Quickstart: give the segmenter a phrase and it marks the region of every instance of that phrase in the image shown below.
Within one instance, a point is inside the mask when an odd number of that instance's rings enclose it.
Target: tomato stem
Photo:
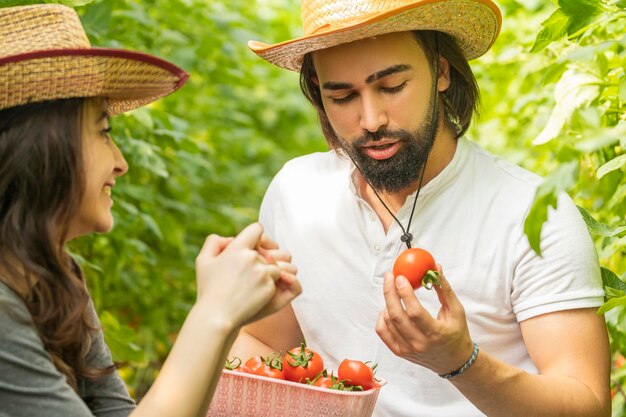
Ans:
[[[438,272],[432,270],[428,270],[422,280],[422,284],[424,288],[425,288],[431,291],[434,286],[440,286],[439,277],[439,276]]]
[[[230,370],[234,370],[238,368],[242,363],[241,359],[237,357],[233,357],[233,359],[232,360],[226,359],[225,362],[224,368]]]
[[[314,355],[312,352],[307,354],[306,350],[306,346],[305,342],[301,342],[300,353],[296,354],[289,352],[286,353],[292,358],[292,362],[288,361],[287,362],[290,366],[295,367],[301,366],[299,367],[307,368],[310,360],[312,359]]]
[[[262,361],[267,365],[275,369],[282,370],[282,361],[281,357],[282,357],[281,353],[272,352],[267,358],[265,358],[261,357]]]

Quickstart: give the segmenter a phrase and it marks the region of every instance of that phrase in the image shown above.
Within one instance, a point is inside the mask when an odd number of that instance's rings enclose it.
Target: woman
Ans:
[[[289,255],[263,236],[261,225],[251,224],[233,239],[209,235],[196,261],[198,296],[154,385],[136,408],[120,378],[116,373],[79,268],[65,250],[67,241],[92,232],[108,232],[113,226],[111,194],[117,179],[128,171],[127,163],[108,133],[110,116],[151,102],[180,88],[189,76],[174,65],[153,56],[122,50],[91,48],[75,11],[61,5],[36,5],[0,9],[0,415],[61,417],[76,416],[205,416],[228,350],[242,325],[280,309],[301,292]]]

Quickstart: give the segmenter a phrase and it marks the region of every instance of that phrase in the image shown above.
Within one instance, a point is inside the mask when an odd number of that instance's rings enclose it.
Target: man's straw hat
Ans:
[[[247,44],[256,54],[271,63],[290,70],[299,71],[305,54],[311,52],[382,34],[414,30],[431,30],[444,32],[452,36],[456,41],[468,60],[481,56],[492,46],[499,33],[501,25],[501,15],[497,5],[490,0],[302,0],[302,22],[305,36],[272,45],[251,41]]]
[[[0,110],[25,104],[57,99],[84,97],[104,97],[108,99],[109,113],[113,115],[145,105],[171,93],[182,86],[188,78],[188,74],[173,64],[151,55],[119,49],[92,48],[76,12],[71,8],[56,4],[47,4],[4,8],[0,8]]]

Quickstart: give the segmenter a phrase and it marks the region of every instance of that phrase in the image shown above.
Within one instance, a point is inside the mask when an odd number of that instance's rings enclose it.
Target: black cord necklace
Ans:
[[[422,187],[422,183],[426,166],[431,149],[435,139],[436,128],[435,124],[436,122],[438,98],[437,83],[439,68],[439,51],[438,36],[436,35],[436,57],[435,74],[432,91],[433,101],[433,106],[431,120],[431,126],[430,133],[431,143],[427,150],[427,156],[422,166],[418,187],[407,226],[406,230],[397,217],[393,213],[385,203],[376,190],[366,178],[361,169],[349,154],[350,158],[372,190],[385,209],[386,209],[395,221],[400,227],[403,233],[400,240],[405,243],[407,248],[411,248],[411,244],[413,236],[410,232],[410,228],[417,201]]]

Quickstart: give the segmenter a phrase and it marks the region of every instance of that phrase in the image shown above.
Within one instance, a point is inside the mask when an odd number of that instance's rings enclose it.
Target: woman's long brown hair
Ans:
[[[34,324],[57,369],[65,375],[69,384],[76,390],[78,378],[92,378],[110,372],[111,368],[101,370],[87,366],[85,357],[90,347],[90,335],[95,328],[90,311],[90,299],[79,269],[64,248],[71,219],[76,215],[83,193],[85,180],[82,152],[82,115],[85,99],[65,99],[32,104],[0,110],[0,279],[22,297],[31,315]]]

